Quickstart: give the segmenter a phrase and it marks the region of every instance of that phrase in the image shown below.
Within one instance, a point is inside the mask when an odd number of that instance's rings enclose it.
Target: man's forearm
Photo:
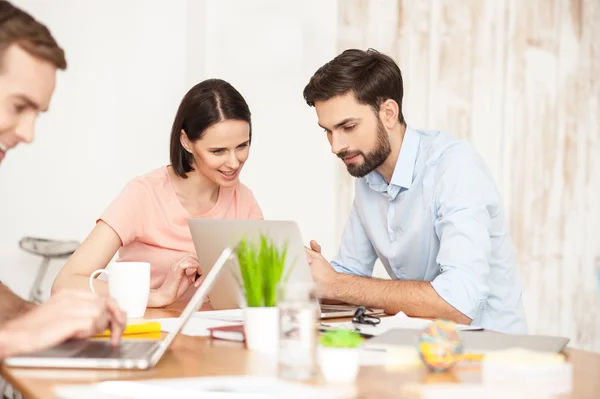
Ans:
[[[442,318],[464,324],[470,324],[472,320],[457,310],[440,297],[428,281],[409,281],[385,280],[355,276],[342,273],[338,273],[327,293],[328,298],[345,302],[356,305],[360,305],[373,308],[380,308],[390,315],[402,312],[411,317],[436,318]]]
[[[35,306],[34,304],[26,301],[16,295],[9,289],[5,285],[0,283],[0,326],[28,311]]]

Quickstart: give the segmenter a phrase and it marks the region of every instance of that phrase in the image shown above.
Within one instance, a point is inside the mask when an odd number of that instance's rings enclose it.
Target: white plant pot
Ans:
[[[278,349],[279,337],[279,312],[277,307],[248,307],[243,309],[244,317],[244,329],[246,341],[246,345],[249,350],[269,354],[276,354]]]
[[[330,383],[351,383],[355,381],[359,370],[360,362],[360,350],[357,348],[337,348],[319,347],[318,356],[321,372],[326,381]]]

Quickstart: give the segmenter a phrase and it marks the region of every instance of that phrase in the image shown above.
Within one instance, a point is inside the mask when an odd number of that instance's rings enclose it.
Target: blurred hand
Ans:
[[[332,298],[332,284],[337,275],[337,273],[330,264],[323,256],[321,252],[321,246],[316,241],[312,240],[310,242],[310,248],[306,247],[305,250],[311,270],[312,275],[320,297],[325,298]]]
[[[192,284],[197,287],[203,282],[203,277],[196,279],[196,273],[202,274],[198,261],[195,256],[190,254],[184,257],[178,261],[172,264],[163,283],[159,288],[151,290],[148,303],[148,307],[164,307],[173,303],[183,295]]]
[[[2,346],[1,357],[30,353],[47,349],[72,338],[86,338],[96,334],[104,332],[107,328],[111,330],[111,343],[116,346],[126,325],[126,316],[113,299],[99,296],[83,290],[63,290],[50,298],[47,302],[35,307],[23,315],[8,322],[0,332]]]

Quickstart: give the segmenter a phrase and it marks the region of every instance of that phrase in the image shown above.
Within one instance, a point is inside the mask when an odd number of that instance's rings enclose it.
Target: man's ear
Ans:
[[[389,99],[381,103],[379,113],[380,119],[386,128],[391,129],[398,123],[399,109],[397,102],[391,99]]]
[[[180,140],[181,144],[185,150],[189,153],[192,153],[191,148],[191,144],[187,135],[185,131],[182,129],[180,133]]]

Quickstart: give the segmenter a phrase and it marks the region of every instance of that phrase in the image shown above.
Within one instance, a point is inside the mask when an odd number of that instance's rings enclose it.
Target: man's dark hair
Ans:
[[[193,156],[183,146],[181,142],[181,131],[183,130],[191,142],[201,139],[209,127],[225,120],[239,120],[248,122],[250,126],[250,141],[252,136],[251,121],[251,114],[248,106],[242,95],[228,82],[218,79],[210,79],[199,83],[190,89],[184,97],[179,106],[172,128],[170,140],[170,157],[172,166],[176,174],[181,177],[186,178],[188,172],[193,171]]]
[[[334,97],[352,93],[360,103],[370,106],[377,113],[381,103],[389,99],[395,100],[399,108],[398,120],[404,125],[405,121],[402,113],[403,83],[401,72],[398,66],[392,58],[373,49],[365,51],[357,49],[348,49],[318,69],[305,88],[303,94],[308,106],[314,106],[316,101],[325,101]]]
[[[31,55],[42,59],[51,63],[59,69],[63,70],[67,68],[67,63],[63,49],[58,44],[46,26],[36,20],[29,14],[13,5],[9,1],[0,0],[0,68],[1,70],[3,57],[7,48],[13,44],[17,45]]]

